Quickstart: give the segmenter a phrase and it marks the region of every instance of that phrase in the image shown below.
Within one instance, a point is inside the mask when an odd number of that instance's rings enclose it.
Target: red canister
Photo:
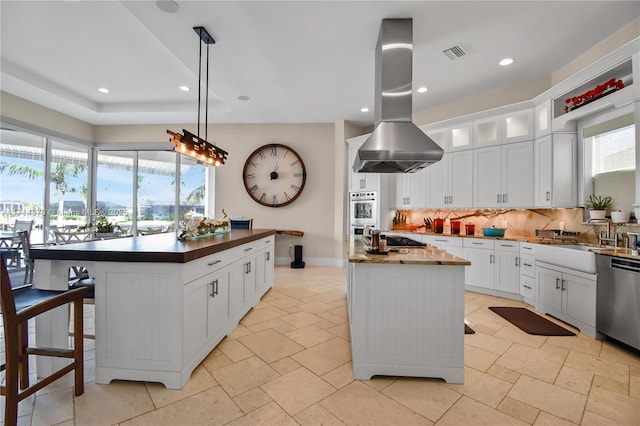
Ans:
[[[465,224],[465,234],[468,235],[474,235],[475,233],[475,224]]]
[[[435,233],[443,233],[444,223],[444,219],[441,219],[437,218],[435,219],[434,220],[434,225],[433,229]]]
[[[459,234],[460,232],[460,221],[455,220],[457,221],[451,220],[453,221],[450,221],[451,234]]]

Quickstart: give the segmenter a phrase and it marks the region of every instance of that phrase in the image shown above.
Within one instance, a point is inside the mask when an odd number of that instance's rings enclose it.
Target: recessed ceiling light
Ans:
[[[185,91],[186,92],[190,91],[190,88],[188,86],[182,85],[183,86],[179,86],[179,88],[181,91]]]
[[[109,93],[109,90],[106,88],[99,88],[98,91],[102,93]]]
[[[512,64],[515,61],[511,58],[503,58],[499,63],[499,65],[504,66]]]
[[[359,111],[364,112],[369,112],[369,108],[365,107],[364,107]]]
[[[424,86],[420,87],[417,90],[418,93],[424,93],[428,91],[428,88]]]
[[[245,101],[247,101],[251,98],[248,96],[244,95],[240,95],[239,97],[238,95],[238,100]]]
[[[156,3],[157,7],[161,10],[168,13],[175,13],[178,11],[179,7],[178,3],[174,1],[170,0],[157,0]]]

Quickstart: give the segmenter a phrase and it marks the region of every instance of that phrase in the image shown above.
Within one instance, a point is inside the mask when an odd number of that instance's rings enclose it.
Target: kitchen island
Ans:
[[[348,255],[347,298],[351,337],[354,379],[367,380],[376,375],[427,377],[441,378],[450,383],[464,383],[464,267],[471,262],[431,247],[421,248],[403,248],[399,251],[386,254],[367,254],[364,245],[357,236],[349,240]]]
[[[36,248],[31,249],[31,256],[35,261],[35,287],[47,289],[66,289],[69,267],[84,266],[95,279],[95,300],[96,382],[105,384],[115,379],[163,382],[167,388],[180,389],[185,385],[196,367],[224,337],[233,331],[241,319],[273,284],[275,230],[234,230],[229,233],[187,241],[178,241],[174,233],[159,234]],[[64,345],[68,338],[65,326],[69,313],[63,308],[36,319],[36,343],[41,346]],[[46,373],[56,367],[58,360],[42,357],[37,364],[38,372]]]

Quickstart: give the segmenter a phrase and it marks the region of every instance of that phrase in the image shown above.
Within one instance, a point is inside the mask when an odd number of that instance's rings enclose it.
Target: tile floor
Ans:
[[[86,340],[86,389],[82,396],[73,398],[72,379],[69,375],[20,403],[20,425],[289,425],[387,424],[392,425],[500,425],[523,424],[548,425],[640,425],[640,356],[606,342],[597,341],[580,334],[574,337],[544,337],[527,335],[486,308],[495,305],[522,306],[524,303],[468,292],[466,296],[466,318],[477,334],[465,336],[465,383],[461,385],[447,384],[437,379],[377,377],[369,381],[353,381],[345,293],[345,269],[308,266],[304,269],[276,268],[276,284],[238,326],[202,363],[182,390],[167,390],[161,384],[123,381],[100,385],[94,383],[94,341]],[[91,329],[92,312],[84,315]]]

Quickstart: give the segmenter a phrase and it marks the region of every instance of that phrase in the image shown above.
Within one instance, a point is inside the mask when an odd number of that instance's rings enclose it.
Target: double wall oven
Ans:
[[[377,191],[366,191],[364,192],[353,192],[349,194],[350,202],[349,212],[350,234],[363,235],[365,227],[376,228],[378,225],[378,206]]]

